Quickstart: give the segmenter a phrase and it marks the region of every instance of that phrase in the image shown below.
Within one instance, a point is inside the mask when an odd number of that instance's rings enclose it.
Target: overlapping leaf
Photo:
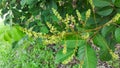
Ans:
[[[0,38],[1,39],[5,41],[8,41],[9,43],[12,43],[16,41],[19,41],[21,38],[23,38],[24,34],[23,32],[22,32],[18,29],[19,27],[9,27],[9,26],[5,26],[1,30],[2,32],[0,32],[1,35],[4,36]],[[3,30],[5,30],[3,31]],[[5,28],[5,29],[4,29]],[[3,30],[2,30],[3,29]]]
[[[111,32],[115,29],[115,26],[107,26],[103,28],[102,27],[101,33],[103,37],[105,37]]]
[[[81,65],[82,68],[96,68],[97,64],[97,59],[94,49],[89,45],[85,43],[82,43],[86,41],[81,41],[81,43],[79,43],[80,46],[78,50],[78,56],[77,56],[80,61]]]
[[[109,52],[109,47],[105,39],[99,34],[97,34],[94,38],[93,40],[94,44],[98,46],[99,48],[100,46],[100,50],[99,54],[101,55],[99,55],[101,60],[104,61],[110,60],[111,58],[111,56]]]

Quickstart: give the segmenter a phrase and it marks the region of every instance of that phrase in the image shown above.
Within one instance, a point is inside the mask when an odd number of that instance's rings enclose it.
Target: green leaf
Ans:
[[[108,16],[109,15],[113,12],[113,8],[110,8],[106,7],[101,9],[96,13],[102,16]]]
[[[75,48],[77,46],[81,46],[79,45],[86,43],[82,40],[64,40],[64,44],[66,44],[67,48]]]
[[[14,15],[15,19],[17,17],[21,17],[22,13],[23,12],[20,12],[16,9],[12,9],[12,11]]]
[[[11,34],[12,39],[15,41],[19,41],[24,35],[22,32],[15,27],[13,27],[12,26],[11,31],[7,31],[10,33],[8,34]]]
[[[112,4],[113,3],[117,0],[112,0]]]
[[[48,33],[49,31],[47,27],[46,26],[42,26],[40,29],[41,32],[44,33]]]
[[[51,8],[57,9],[57,5],[55,1],[53,0],[51,0],[50,4]]]
[[[20,3],[23,7],[25,4],[33,5],[33,4],[35,0],[21,0]]]
[[[115,26],[109,25],[111,26],[104,26],[106,27],[102,28],[101,33],[103,37],[106,37],[109,33],[115,29]]]
[[[110,6],[112,4],[110,2],[103,0],[93,0],[94,5],[97,7],[103,7]]]
[[[35,6],[29,9],[29,10],[31,14],[35,16],[39,15],[40,9],[41,8]]]
[[[99,56],[101,57],[99,57],[101,61],[108,61],[112,58],[111,54],[110,54],[108,49],[106,50],[101,49],[99,53]]]
[[[94,37],[93,41],[98,47],[106,49],[108,48],[107,44],[104,38],[99,34],[98,34]],[[101,44],[101,42],[102,42],[102,43]]]
[[[10,44],[14,42],[15,41],[19,41],[24,35],[24,33],[17,28],[19,26],[14,26],[12,27],[6,26],[6,30],[2,32],[4,33],[2,33],[4,36],[4,40],[9,42]]]
[[[28,2],[26,3],[30,5],[33,4],[35,0],[25,0]]]
[[[120,18],[115,22],[118,24],[120,24]],[[119,8],[119,12],[120,14],[120,10]]]
[[[115,0],[115,3],[114,3],[116,7],[120,7],[120,0]]]
[[[103,38],[100,34],[98,34],[94,37],[93,41],[96,46],[100,47],[100,53],[99,51],[100,56],[100,60],[105,61],[107,61],[111,59],[111,56],[109,52],[109,47],[105,39],[104,40],[104,36]]]
[[[9,42],[10,44],[12,41],[12,40],[8,32],[5,32],[4,36],[4,40]]]
[[[117,28],[115,31],[115,37],[118,43],[120,43],[120,28]]]
[[[81,41],[79,44],[80,47],[79,48],[77,54],[78,54],[77,57],[80,61],[83,60],[85,53],[85,45],[86,45],[85,41]]]
[[[85,56],[84,61],[83,68],[96,68],[97,66],[97,59],[94,49],[90,47],[92,46],[89,45],[85,45]]]
[[[96,68],[97,66],[97,59],[94,49],[90,47],[92,46],[86,44],[82,45],[80,48],[79,46],[78,53],[78,59],[82,62],[83,61],[84,62],[83,64],[82,66],[81,64],[82,68]]]
[[[50,17],[52,18],[54,22],[58,22],[60,20],[54,15]]]
[[[27,2],[27,0],[21,0],[20,2],[21,6],[24,6]]]
[[[77,40],[65,40],[65,42],[67,46],[67,48],[75,48],[77,45]]]
[[[74,49],[67,49],[67,53],[65,54],[64,55],[61,49],[56,55],[55,62],[55,63],[59,63],[62,62],[67,59],[74,53]]]
[[[115,38],[114,35],[115,27],[114,30],[113,30],[108,34],[107,34],[105,38],[107,42],[110,49],[114,51],[115,50],[115,46],[117,43]]]
[[[72,33],[65,34],[64,37],[65,40],[80,40],[81,39],[79,35],[75,35],[77,34],[70,32]]]

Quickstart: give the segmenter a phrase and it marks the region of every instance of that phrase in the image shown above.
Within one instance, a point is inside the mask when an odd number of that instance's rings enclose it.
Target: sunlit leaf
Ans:
[[[96,68],[97,64],[97,58],[94,50],[91,46],[84,43],[84,46],[83,43],[79,44],[81,45],[78,50],[78,58],[81,62],[80,63],[82,68]]]
[[[120,44],[120,28],[117,28],[115,31],[115,37],[118,43],[119,42]]]
[[[67,49],[67,53],[65,54],[64,55],[61,49],[56,55],[55,63],[59,63],[62,62],[71,56],[74,52],[74,50],[72,49]]]
[[[109,47],[105,39],[99,34],[97,34],[94,38],[93,40],[94,44],[98,46],[99,48],[100,46],[100,49],[99,54],[101,55],[99,55],[101,60],[103,61],[107,61],[111,59],[111,56],[109,52]]]

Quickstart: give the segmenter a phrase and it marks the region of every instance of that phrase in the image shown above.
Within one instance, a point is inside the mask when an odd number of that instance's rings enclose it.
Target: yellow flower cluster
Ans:
[[[93,3],[93,0],[89,0],[90,6],[91,4],[93,11],[95,7]]]
[[[47,24],[47,25],[50,29],[50,32],[54,34],[59,32],[57,30],[53,25],[52,27],[52,23],[51,25],[48,21]]]
[[[45,39],[44,41],[43,39],[43,44],[47,45],[50,44],[57,43],[61,41],[61,37],[60,36],[52,35],[46,38]]]
[[[74,16],[71,15],[70,18],[72,23],[76,23],[76,21],[74,17]]]
[[[77,10],[76,9],[76,13],[79,21],[81,21],[82,17],[79,11]]]
[[[67,64],[68,63],[72,60],[75,55],[76,52],[78,48],[78,47],[77,45],[74,49],[74,51],[72,55],[62,62],[63,64]],[[66,44],[62,45],[64,46],[63,49],[63,54],[66,54],[67,52],[67,45]]]
[[[114,15],[116,16],[112,18],[112,22],[115,22],[119,20],[120,16],[119,12],[118,14]]]
[[[73,58],[74,56],[74,52],[70,57],[63,61],[62,64],[66,64],[70,62]]]
[[[81,33],[81,38],[85,40],[89,38],[89,33],[87,32],[83,33]]]
[[[21,28],[20,29],[20,30],[27,34],[29,37],[33,37],[32,36],[36,38],[37,38],[41,37],[42,39],[43,35],[42,33],[38,33],[34,31],[33,32],[31,27],[31,29]]]
[[[86,13],[86,21],[87,21],[91,14],[91,10],[89,8]]]
[[[41,32],[38,33],[34,31],[33,32],[31,27],[31,29],[21,28],[20,29],[20,30],[27,34],[29,37],[40,38],[44,39],[43,40],[43,42],[42,40],[43,44],[48,45],[46,44],[51,44],[60,42],[60,41],[62,37],[61,36],[63,35],[57,36],[59,35],[50,35],[39,33]],[[61,34],[63,34],[62,32]]]
[[[55,15],[55,17],[56,15],[58,19],[61,20],[62,20],[62,18],[58,12],[57,13],[57,9],[56,11],[53,7],[52,10]]]
[[[65,43],[63,46],[63,54],[66,54],[67,52],[67,47]]]
[[[111,54],[113,59],[115,60],[119,58],[120,57],[111,50],[109,50],[110,54]]]
[[[65,29],[67,30],[69,27],[69,25],[70,19],[68,14],[66,14],[66,18],[63,20],[61,21],[64,22],[65,26],[66,25]]]

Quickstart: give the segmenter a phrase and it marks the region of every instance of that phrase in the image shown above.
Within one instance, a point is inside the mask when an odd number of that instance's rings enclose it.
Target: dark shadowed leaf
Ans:
[[[101,9],[96,13],[102,16],[108,16],[109,15],[113,12],[113,8],[110,8],[106,7]]]
[[[112,5],[110,3],[110,2],[103,0],[93,0],[94,5],[97,7],[104,7]]]

